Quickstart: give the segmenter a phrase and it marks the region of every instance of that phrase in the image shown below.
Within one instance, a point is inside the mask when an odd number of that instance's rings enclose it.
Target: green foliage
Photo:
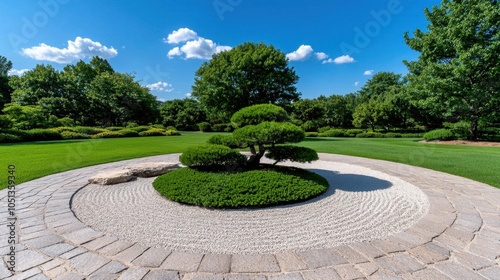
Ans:
[[[65,126],[61,127],[52,128],[50,129],[59,133],[66,132],[64,131],[71,132],[75,132],[75,133],[77,132],[75,128],[73,127],[63,127]]]
[[[166,136],[165,131],[162,129],[148,129],[150,130],[143,131],[138,134],[141,136]]]
[[[435,130],[425,133],[423,136],[424,140],[427,141],[433,141],[440,140],[444,141],[449,140],[454,140],[455,138],[453,132],[447,129],[437,129],[439,130]]]
[[[7,129],[12,128],[13,124],[13,123],[10,118],[6,115],[0,115],[0,129]]]
[[[239,109],[231,118],[231,122],[235,124],[238,127],[243,127],[249,125],[255,125],[259,124],[263,122],[284,122],[289,120],[287,112],[282,108],[278,106],[271,104],[259,104]]]
[[[91,136],[86,134],[69,131],[62,131],[60,133],[63,139],[87,139],[92,138]]]
[[[244,147],[244,144],[237,141],[236,140],[232,135],[213,135],[208,139],[207,143],[209,144],[222,145],[231,148],[235,148]]]
[[[346,136],[350,137],[354,137],[358,134],[366,132],[366,130],[358,129],[349,129],[345,131]]]
[[[18,104],[9,104],[2,110],[12,122],[14,128],[26,130],[28,129],[45,127],[46,123],[46,119],[40,106],[22,106]]]
[[[181,163],[186,166],[191,167],[202,168],[217,169],[223,167],[229,170],[234,169],[237,165],[245,163],[246,157],[237,151],[221,145],[207,144],[208,145],[195,146],[188,148],[179,158]]]
[[[175,130],[167,130],[164,132],[165,136],[180,136],[181,134],[181,133]]]
[[[305,137],[304,131],[292,123],[264,122],[257,125],[249,125],[235,130],[233,135],[236,140],[240,142],[247,143],[250,145],[270,145],[288,143],[294,143],[302,141]]]
[[[238,173],[224,173],[204,172],[189,168],[178,169],[158,177],[153,183],[154,188],[161,194],[171,200],[183,203],[206,207],[223,208],[256,207],[262,207],[285,204],[303,201],[319,195],[326,191],[328,184],[327,180],[317,174],[301,169],[280,167],[268,170],[256,170]]]
[[[322,137],[345,137],[346,135],[344,130],[340,129],[331,129],[326,131],[323,133],[318,134]]]
[[[457,123],[451,123],[447,122],[443,123],[443,127],[448,129],[454,134],[457,139],[461,140],[465,140],[470,139],[471,135],[470,130],[470,123],[463,121],[461,121]]]
[[[306,163],[306,162],[310,163],[311,162],[319,159],[316,151],[312,149],[304,147],[295,146],[289,145],[284,145],[280,146],[277,146],[270,148],[268,153],[265,155],[267,158],[275,160],[275,164],[279,162],[287,161]]]
[[[172,126],[168,126],[167,125],[166,130],[171,130],[176,131],[177,130],[176,127]]]
[[[211,131],[211,127],[210,123],[206,122],[202,122],[198,124],[199,130],[202,132],[209,132]]]
[[[306,121],[300,126],[304,131],[309,132],[314,132],[318,130],[319,128],[319,123],[316,121]]]
[[[195,83],[192,89],[192,96],[199,99],[201,103],[209,112],[211,119],[217,119],[226,123],[234,113],[245,107],[257,104],[274,104],[284,107],[288,106],[291,102],[298,100],[299,94],[294,85],[299,80],[293,69],[288,67],[288,61],[285,54],[271,46],[263,44],[245,43],[230,50],[214,54],[211,60],[202,64],[195,74]]]
[[[305,136],[308,137],[319,137],[319,133],[317,132],[305,132]]]
[[[469,138],[476,139],[480,136],[478,127],[480,122],[487,123],[498,116],[498,109],[500,105],[500,60],[498,55],[500,51],[500,37],[499,26],[500,5],[498,1],[486,0],[460,1],[442,0],[441,5],[425,9],[425,14],[429,23],[425,31],[416,28],[412,38],[406,32],[405,37],[406,44],[412,49],[420,53],[418,61],[405,62],[409,72],[409,88],[413,105],[419,110],[428,112],[433,116],[444,118],[451,117],[457,120],[469,122],[470,126]]]
[[[152,128],[149,126],[136,126],[132,127],[127,127],[127,128],[140,133],[141,132],[150,130]]]
[[[384,138],[402,138],[402,134],[398,133],[389,132],[389,133],[384,134]]]
[[[106,131],[96,134],[92,135],[93,140],[94,139],[107,138],[117,138],[124,137],[121,133],[114,131]]]
[[[121,128],[123,129],[116,131],[119,133],[124,137],[140,137],[139,132],[136,131],[131,129],[125,129]]]
[[[353,118],[352,116],[355,108],[358,104],[359,99],[357,94],[349,94],[345,95],[334,95],[327,97],[321,96],[317,99],[323,104],[324,108],[324,115],[322,118],[323,124],[333,127],[351,127],[352,125]]]
[[[60,133],[57,132],[50,129],[33,129],[31,130],[27,130],[26,132],[27,134],[25,140],[28,141],[44,141],[57,140],[61,140],[63,139]]]
[[[333,128],[329,126],[325,126],[323,127],[318,128],[318,131],[316,132],[323,133]]]
[[[90,135],[94,135],[108,131],[106,129],[91,127],[78,126],[73,128],[75,132]]]
[[[113,126],[109,127],[104,128],[109,131],[119,131],[124,129],[123,127]]]
[[[325,107],[323,102],[317,99],[303,99],[293,103],[292,108],[292,118],[297,119],[301,121],[305,124],[309,121],[317,124],[318,120],[322,119],[325,113]],[[308,131],[309,128],[303,127],[304,130]]]
[[[22,141],[22,140],[19,136],[11,134],[5,133],[1,133],[0,131],[0,143],[13,143]]]
[[[127,122],[126,124],[126,128],[135,128],[139,126],[136,122]]]
[[[212,131],[217,132],[233,132],[235,129],[231,123],[228,123],[224,124],[216,124],[212,125]]]
[[[57,121],[58,125],[61,126],[70,127],[75,126],[75,121],[72,119],[68,117],[62,117],[64,118],[59,118]]]
[[[165,101],[161,107],[160,111],[161,117],[161,122],[166,126],[173,126],[179,129],[184,130],[197,130],[199,129],[197,124],[206,121],[206,116],[205,109],[200,103],[193,99],[188,98],[184,99],[177,99],[173,100]]]
[[[385,137],[383,133],[375,132],[366,132],[358,134],[354,137],[359,138],[383,138]]]

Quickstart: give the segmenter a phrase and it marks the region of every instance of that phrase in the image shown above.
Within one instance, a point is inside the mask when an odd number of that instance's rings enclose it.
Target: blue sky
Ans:
[[[262,42],[272,45],[288,55],[289,63],[300,77],[297,87],[303,98],[314,98],[320,95],[345,94],[357,91],[375,72],[390,71],[405,74],[407,71],[401,60],[414,60],[419,56],[404,43],[403,35],[405,31],[413,32],[417,28],[425,29],[427,22],[423,12],[424,8],[439,4],[440,0],[379,0],[375,1],[357,0],[346,1],[334,0],[329,1],[313,0],[309,1],[229,0],[136,1],[128,0],[117,1],[105,0],[44,0],[36,1],[2,0],[0,4],[0,35],[2,39],[0,54],[13,62],[13,74],[34,68],[36,64],[49,64],[58,69],[82,59],[87,62],[93,54],[107,59],[116,71],[134,74],[141,84],[150,88],[152,93],[162,100],[188,97],[193,84],[195,71],[215,52],[226,50],[244,42]]]

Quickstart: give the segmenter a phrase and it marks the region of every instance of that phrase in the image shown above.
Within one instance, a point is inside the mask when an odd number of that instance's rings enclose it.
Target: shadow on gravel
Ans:
[[[328,180],[330,186],[326,193],[330,191],[334,191],[337,189],[350,192],[366,192],[385,189],[389,188],[393,185],[391,182],[374,177],[356,174],[340,174],[336,172],[327,170],[315,169],[308,169],[322,176]]]

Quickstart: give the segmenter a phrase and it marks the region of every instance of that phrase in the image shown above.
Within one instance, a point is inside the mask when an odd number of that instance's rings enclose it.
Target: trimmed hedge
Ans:
[[[86,134],[69,131],[64,131],[60,133],[63,139],[87,139],[91,138],[91,136]]]
[[[363,132],[365,133],[360,133],[355,136],[357,138],[384,138],[384,134],[383,133],[375,132]]]
[[[138,134],[141,136],[164,136],[166,135],[163,129],[148,129],[150,130],[143,131]]]
[[[357,134],[360,134],[366,132],[366,130],[360,129],[349,129],[345,131],[345,135],[349,137],[356,137]]]
[[[211,127],[210,123],[206,122],[202,122],[198,124],[199,130],[202,132],[208,132],[212,131],[211,128]]]
[[[234,137],[231,135],[212,135],[207,141],[208,144],[221,145],[231,148],[235,148],[242,147],[243,144],[236,141]]]
[[[425,133],[423,137],[425,141],[433,141],[440,140],[444,141],[449,140],[455,140],[455,136],[454,136],[453,132],[447,129],[437,129],[439,130],[435,130]]]
[[[233,114],[231,118],[231,122],[235,124],[239,127],[243,127],[249,125],[256,125],[260,124],[264,122],[284,122],[289,120],[288,114],[283,108],[276,105],[270,104],[257,104],[259,105],[254,105],[243,108]]]
[[[19,142],[23,140],[19,137],[19,136],[11,134],[5,133],[0,133],[0,143],[10,143]]]
[[[180,156],[180,162],[184,165],[189,167],[215,169],[219,169],[223,167],[229,170],[232,169],[238,165],[246,163],[246,156],[242,155],[239,151],[233,150],[226,146],[210,144],[203,145],[190,147]]]
[[[79,127],[74,127],[74,132],[76,132],[85,134],[90,135],[95,135],[104,132],[108,131],[105,129],[93,127],[89,127],[77,126]]]
[[[212,131],[217,132],[233,132],[235,129],[231,123],[227,123],[223,124],[216,124],[212,125]]]
[[[76,129],[73,127],[69,127],[63,126],[61,127],[51,128],[51,130],[56,132],[61,133],[66,131],[67,132],[72,132],[77,133]]]
[[[33,130],[24,131],[28,134],[26,134],[26,138],[23,139],[26,141],[43,141],[58,140],[62,140],[63,138],[60,133],[57,132],[50,129],[31,129]]]
[[[121,128],[123,129],[116,131],[117,132],[123,136],[124,137],[138,137],[140,136],[138,132],[131,129],[125,129]]]
[[[345,137],[345,131],[340,129],[331,129],[324,132],[325,133],[320,133],[319,136],[322,137]]]
[[[104,132],[103,132],[93,135],[92,136],[93,139],[108,138],[119,138],[124,136],[120,133],[115,131],[106,131]]]
[[[181,133],[175,130],[168,130],[164,132],[165,136],[180,136],[181,134]]]
[[[319,133],[317,132],[305,132],[305,136],[308,137],[318,137],[319,135]]]
[[[137,126],[135,127],[127,127],[127,128],[140,133],[140,132],[147,131],[151,129],[151,127],[147,126]]]
[[[327,180],[319,175],[303,169],[276,166],[272,168],[268,167],[264,170],[255,170],[237,173],[217,172],[205,172],[190,168],[181,168],[158,177],[153,183],[154,188],[161,194],[167,198],[177,202],[206,207],[221,208],[260,207],[287,204],[308,200],[325,192],[329,185]]]
[[[114,127],[106,127],[105,129],[109,131],[119,131],[124,129],[124,127],[116,127],[112,126]]]
[[[304,147],[295,146],[289,145],[283,145],[281,146],[277,146],[269,149],[269,152],[265,155],[267,158],[275,160],[275,164],[279,162],[290,160],[289,161],[304,163],[308,162],[309,163],[319,159],[316,151],[312,149]]]

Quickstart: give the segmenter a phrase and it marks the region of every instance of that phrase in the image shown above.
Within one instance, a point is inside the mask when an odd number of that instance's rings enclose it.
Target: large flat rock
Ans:
[[[133,176],[144,178],[158,176],[166,173],[172,170],[179,168],[179,163],[163,162],[147,162],[145,163],[140,163],[136,164],[126,167],[126,170],[129,170]]]
[[[89,179],[89,183],[96,184],[105,185],[109,185],[127,182],[132,180],[136,178],[131,171],[132,170],[123,169],[125,170],[110,170],[101,172],[97,174]]]

